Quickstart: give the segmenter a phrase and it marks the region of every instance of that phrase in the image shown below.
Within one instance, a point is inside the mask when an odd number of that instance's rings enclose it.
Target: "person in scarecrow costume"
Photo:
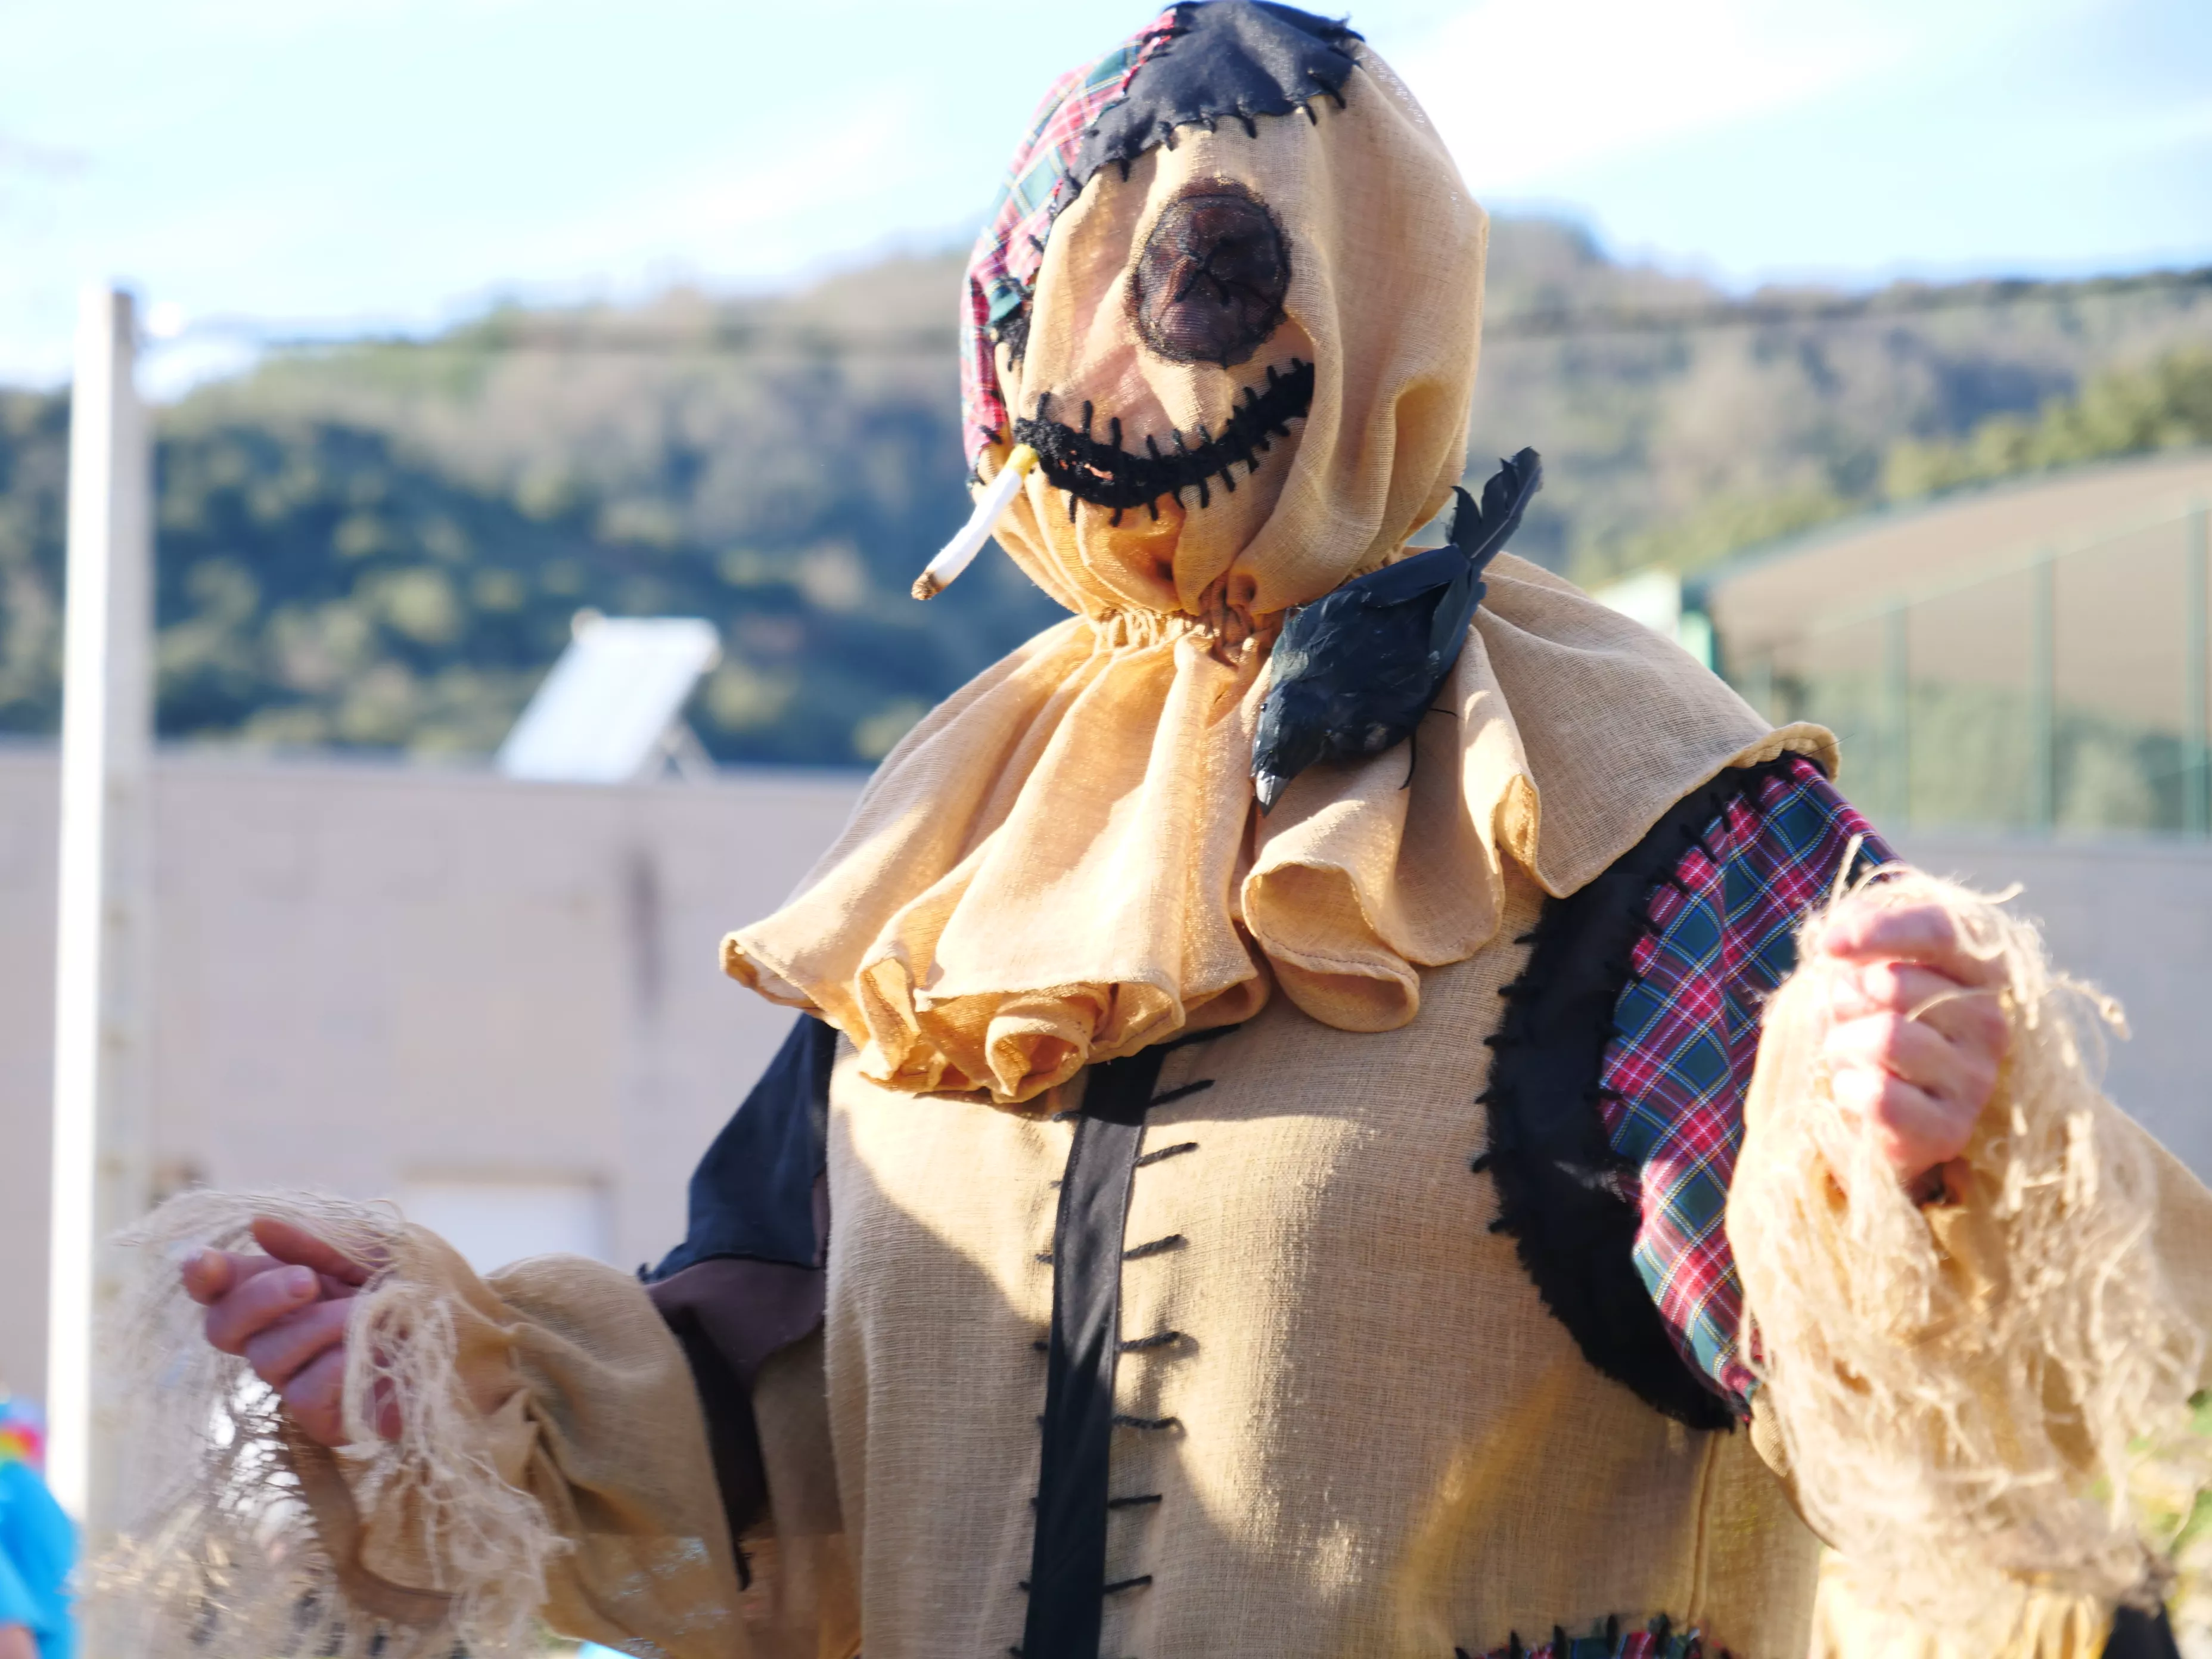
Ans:
[[[799,1014],[787,1043],[695,1176],[689,1237],[641,1283],[586,1262],[548,1258],[481,1280],[428,1233],[261,1205],[254,1251],[205,1250],[184,1268],[217,1347],[247,1358],[284,1401],[266,1428],[307,1506],[319,1649],[486,1636],[496,1598],[576,1638],[682,1659],[862,1651],[872,1659],[1189,1659],[1225,1654],[1800,1658],[1812,1638],[1819,1555],[1744,1328],[1746,1255],[1725,1223],[1758,1093],[1784,1101],[1816,1070],[1924,1231],[1978,1201],[1961,1162],[2014,1040],[1990,967],[1939,908],[1850,900],[1808,925],[1843,878],[1888,854],[1835,788],[1828,732],[1769,724],[1686,653],[1534,565],[1473,543],[1510,517],[1461,497],[1487,223],[1407,89],[1351,28],[1276,4],[1180,3],[1046,98],[968,272],[963,413],[977,485],[1031,460],[995,530],[1006,551],[1071,614],[949,698],[884,760],[844,833],[783,908],[724,942],[727,972]],[[1392,566],[1443,515],[1478,600],[1411,723],[1254,768],[1286,617]],[[2154,1148],[2142,1197],[2169,1296],[2203,1318],[2207,1195]],[[2154,1616],[2092,1597],[2048,1652],[2158,1639]],[[1298,653],[1351,698],[1389,671],[1347,634]],[[1783,1056],[1767,1002],[1802,952],[1827,975]],[[399,1447],[438,1432],[445,1448],[410,1475]],[[1510,465],[1498,505],[1534,484],[1533,455]],[[434,1327],[439,1371],[404,1369]]]

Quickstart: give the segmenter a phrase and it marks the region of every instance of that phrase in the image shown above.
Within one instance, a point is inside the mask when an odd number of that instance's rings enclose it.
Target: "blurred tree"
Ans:
[[[1712,563],[1737,551],[1879,505],[1916,500],[1948,490],[2102,459],[2212,443],[2212,351],[2191,346],[2162,354],[2143,367],[2106,370],[2077,395],[2047,397],[2034,413],[1990,415],[1954,438],[1897,439],[1871,476],[1848,489],[1834,478],[1766,490],[1714,494],[1675,517],[1629,532],[1582,562],[1577,573],[1590,580],[1653,564],[1686,572]]]
[[[794,294],[729,300],[678,291],[636,307],[501,308],[431,340],[276,351],[249,374],[200,388],[159,416],[159,725],[167,738],[481,754],[495,745],[568,638],[574,612],[698,615],[722,629],[726,655],[690,709],[709,750],[726,762],[862,765],[881,756],[928,706],[1061,613],[1003,557],[988,555],[945,597],[920,606],[907,586],[966,511],[952,333],[960,258],[893,258]],[[2203,439],[2209,374],[2199,357],[2098,379],[2118,363],[2156,363],[2212,326],[2212,285],[1884,289],[1844,319],[1822,313],[1835,295],[1772,294],[1714,324],[1728,297],[1701,280],[1608,260],[1586,233],[1554,221],[1503,219],[1495,226],[1486,304],[1492,327],[1473,411],[1472,471],[1529,442],[1545,453],[1547,483],[1516,549],[1589,580],[1654,562],[1686,568],[1895,495],[2100,453]],[[49,732],[56,727],[67,398],[0,391],[0,732]]]
[[[0,390],[0,732],[44,733],[58,730],[61,652],[60,603],[64,543],[67,404],[59,398]]]
[[[1959,441],[1900,442],[1892,449],[1883,472],[1883,494],[1891,500],[1909,499],[1966,485],[2105,458],[2212,443],[2212,349],[2173,351],[2143,368],[2108,372],[2094,379],[2079,398],[2049,399],[2034,416],[2002,416],[1985,420]]]

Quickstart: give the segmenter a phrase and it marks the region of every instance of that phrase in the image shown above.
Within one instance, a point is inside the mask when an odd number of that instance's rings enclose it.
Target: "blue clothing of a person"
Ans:
[[[33,1468],[21,1461],[0,1458],[0,1626],[16,1624],[27,1627],[38,1643],[39,1659],[74,1659],[75,1642],[66,1587],[76,1552],[74,1528]]]

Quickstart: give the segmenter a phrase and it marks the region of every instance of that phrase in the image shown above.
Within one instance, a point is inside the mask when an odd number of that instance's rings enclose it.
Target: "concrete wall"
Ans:
[[[45,1395],[45,1307],[53,1004],[52,982],[58,775],[52,756],[0,752],[0,1387],[37,1397]]]
[[[424,1193],[450,1207],[469,1195],[530,1225],[579,1196],[596,1212],[596,1249],[623,1267],[657,1256],[683,1235],[684,1182],[696,1159],[779,1042],[791,1017],[732,984],[715,967],[720,933],[773,909],[843,823],[859,785],[853,775],[738,775],[712,784],[595,788],[515,783],[480,775],[169,756],[157,769],[155,1115],[162,1177],[237,1188],[307,1185],[364,1197]],[[42,1391],[55,805],[51,755],[0,752],[0,1373],[27,1394]]]
[[[1960,876],[1987,891],[2021,884],[2015,910],[2042,921],[2057,964],[2116,996],[2126,1012],[2132,1036],[2111,1047],[2106,1078],[2107,1092],[2206,1180],[2212,1181],[2212,1068],[2206,1064],[2212,1030],[2212,848],[2202,842],[2102,841],[2088,843],[1926,834],[1903,837],[1899,851],[1934,872]]]
[[[155,1115],[163,1178],[239,1187],[310,1185],[362,1196],[407,1194],[501,1260],[554,1226],[625,1267],[657,1256],[681,1236],[687,1173],[781,1038],[789,1018],[721,978],[714,958],[721,932],[771,910],[841,825],[859,785],[851,776],[732,775],[714,783],[607,789],[518,784],[477,775],[167,756],[157,766]],[[2112,1090],[2201,1172],[2212,1174],[2212,1103],[2197,1039],[2212,981],[2212,849],[2154,845],[2085,847],[1921,837],[1905,849],[1926,865],[1990,884],[2025,883],[2024,908],[2045,917],[2060,960],[2124,1000],[2138,1035],[2113,1055]],[[0,1374],[29,1394],[42,1389],[55,801],[51,753],[0,750]]]

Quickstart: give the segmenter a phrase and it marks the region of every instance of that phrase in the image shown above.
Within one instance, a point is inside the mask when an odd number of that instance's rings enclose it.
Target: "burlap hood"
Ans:
[[[1304,87],[1279,112],[1196,120],[1062,185],[1031,288],[1020,290],[989,362],[996,380],[969,400],[1012,410],[1012,429],[986,439],[977,462],[987,478],[1018,437],[1047,454],[999,531],[1006,550],[1076,616],[1045,632],[945,702],[886,757],[849,824],[782,910],[724,942],[730,974],[777,1001],[816,1010],[854,1040],[866,1076],[910,1091],[981,1091],[1001,1104],[1028,1101],[1085,1066],[1188,1029],[1249,1017],[1278,984],[1314,1018],[1347,1030],[1387,1030],[1414,1018],[1419,970],[1471,956],[1497,931],[1502,857],[1521,860],[1549,891],[1565,893],[1604,868],[1683,793],[1730,761],[1832,741],[1812,727],[1779,733],[1672,646],[1523,562],[1503,558],[1437,716],[1404,748],[1361,767],[1316,767],[1293,784],[1271,817],[1256,814],[1248,772],[1268,649],[1284,611],[1397,556],[1459,481],[1475,369],[1486,222],[1427,119],[1389,69],[1342,28],[1246,0],[1179,8],[1118,53],[1119,79],[1079,73],[1049,99],[1014,176],[1036,167],[1041,144],[1072,157],[1171,59],[1237,38],[1234,48],[1293,62],[1299,52]],[[1276,230],[1278,303],[1256,347],[1224,362],[1179,360],[1141,320],[1160,290],[1161,243],[1190,198],[1257,204]],[[1223,464],[1206,481],[1133,503],[1149,480],[1192,471],[1193,451]],[[1102,88],[1107,102],[1084,133],[1066,131],[1066,103]],[[1285,407],[1285,384],[1311,386],[1303,415],[1261,424]],[[1205,65],[1188,54],[1174,69],[1185,88]]]

